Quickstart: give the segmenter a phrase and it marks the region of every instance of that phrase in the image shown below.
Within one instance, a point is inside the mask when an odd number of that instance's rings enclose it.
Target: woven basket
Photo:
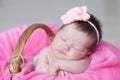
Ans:
[[[19,72],[20,72],[23,67],[24,63],[21,54],[22,56],[22,52],[26,42],[28,38],[29,38],[33,31],[39,28],[40,28],[44,29],[50,38],[51,39],[53,39],[55,35],[49,27],[44,24],[34,24],[30,26],[22,33],[22,34],[19,38],[17,43],[16,44],[16,45],[13,52],[12,56],[9,61],[9,69],[12,75],[13,76]]]

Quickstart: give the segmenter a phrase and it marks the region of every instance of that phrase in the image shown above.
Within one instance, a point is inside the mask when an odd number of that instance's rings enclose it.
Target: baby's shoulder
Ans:
[[[47,56],[49,52],[50,54],[50,46],[46,46],[48,47],[43,48],[40,53],[46,55],[47,53]]]

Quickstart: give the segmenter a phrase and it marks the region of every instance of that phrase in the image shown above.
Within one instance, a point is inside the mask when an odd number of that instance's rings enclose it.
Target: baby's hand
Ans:
[[[64,77],[64,76],[68,75],[68,72],[66,71],[61,70],[57,73],[60,75]]]
[[[54,62],[49,66],[48,67],[47,72],[51,75],[57,75],[58,72],[60,68],[59,67],[57,63],[58,62]]]

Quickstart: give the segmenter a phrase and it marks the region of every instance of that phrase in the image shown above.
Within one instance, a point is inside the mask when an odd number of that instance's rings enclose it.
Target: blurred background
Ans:
[[[0,0],[0,32],[1,32],[7,29],[13,28],[13,27],[22,25],[27,24],[39,23],[46,22],[50,22],[55,24],[59,26],[63,25],[62,24],[60,17],[63,14],[71,8],[75,7],[76,6],[81,6],[85,5],[88,6],[88,12],[90,12],[94,15],[100,20],[102,24],[103,34],[103,40],[107,41],[116,46],[120,49],[120,14],[120,0]]]

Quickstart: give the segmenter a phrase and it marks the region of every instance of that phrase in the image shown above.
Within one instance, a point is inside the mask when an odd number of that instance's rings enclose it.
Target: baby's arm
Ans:
[[[46,56],[46,49],[47,48],[43,49],[39,55],[36,66],[36,69],[34,70],[39,71],[46,72],[48,67],[48,58],[47,57],[48,53]]]
[[[85,59],[77,60],[66,60],[58,59],[53,62],[48,68],[48,73],[52,75],[58,74],[60,72],[61,75],[61,71],[64,76],[64,71],[66,75],[66,72],[76,73],[80,73],[84,72],[87,68],[89,64],[89,59],[87,58],[83,58]]]
[[[89,64],[89,59],[87,58],[83,58],[85,59],[77,60],[58,60],[58,62],[57,63],[60,69],[60,70],[67,71],[73,73],[80,73],[84,72],[87,68]]]

